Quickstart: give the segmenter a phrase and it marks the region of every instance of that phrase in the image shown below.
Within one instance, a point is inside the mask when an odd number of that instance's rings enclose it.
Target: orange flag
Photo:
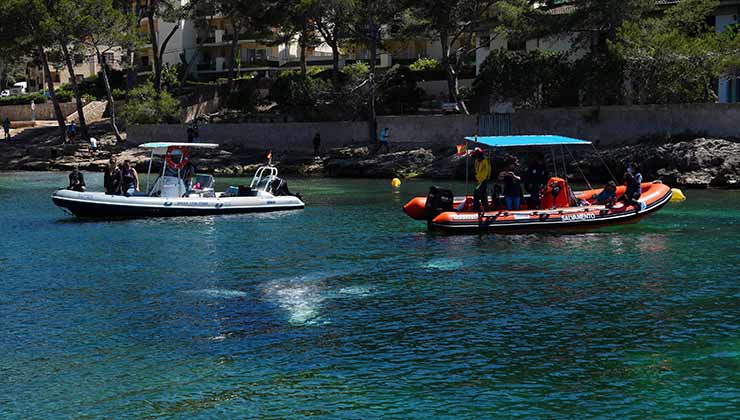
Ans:
[[[272,158],[272,154],[271,149],[269,152],[268,150],[267,158],[268,162],[271,162]]]
[[[467,145],[465,142],[464,144],[460,144],[456,145],[457,149],[457,156],[464,156],[467,152]]]

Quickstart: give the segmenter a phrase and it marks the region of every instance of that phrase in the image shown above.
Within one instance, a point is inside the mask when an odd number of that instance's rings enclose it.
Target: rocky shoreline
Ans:
[[[698,138],[679,142],[643,143],[600,150],[598,156],[590,149],[583,151],[573,150],[573,157],[566,160],[568,176],[578,182],[584,175],[592,182],[604,182],[611,178],[602,163],[602,158],[618,179],[627,162],[634,161],[640,162],[645,179],[660,179],[668,185],[695,188],[740,188],[740,143],[721,139]],[[330,149],[318,161],[302,153],[274,152],[273,159],[283,174],[298,176],[352,177],[357,178],[392,178],[465,179],[465,158],[456,156],[454,147],[412,147],[383,154],[372,154],[367,146]],[[132,161],[139,170],[146,171],[150,157],[145,150],[116,143],[106,124],[98,123],[90,127],[91,136],[97,137],[99,148],[96,154],[91,151],[88,144],[59,144],[57,128],[43,127],[25,131],[12,140],[0,142],[0,171],[67,171],[76,166],[88,171],[102,171],[111,156]],[[265,151],[247,149],[226,145],[223,150],[198,152],[197,163],[199,171],[224,176],[251,176],[259,165],[265,162]],[[500,167],[505,153],[497,152],[494,157],[494,168]],[[526,163],[526,155],[519,155],[520,160]],[[559,162],[561,177],[563,164]]]

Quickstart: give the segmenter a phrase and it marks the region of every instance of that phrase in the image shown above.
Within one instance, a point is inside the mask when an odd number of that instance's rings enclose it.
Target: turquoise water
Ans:
[[[291,182],[291,188],[304,193],[309,206],[303,211],[275,214],[106,222],[78,222],[51,205],[50,192],[65,183],[64,174],[4,174],[0,176],[1,251],[0,262],[0,418],[118,418],[378,418],[736,418],[740,417],[740,191],[688,191],[689,201],[668,207],[638,224],[578,235],[446,236],[427,234],[424,224],[407,219],[399,208],[411,197],[425,192],[429,182],[407,182],[396,192],[383,180],[307,180]],[[88,184],[101,184],[100,174],[89,174]]]

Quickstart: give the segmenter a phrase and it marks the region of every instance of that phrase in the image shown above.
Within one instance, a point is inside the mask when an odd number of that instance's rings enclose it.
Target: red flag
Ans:
[[[456,145],[457,149],[457,156],[464,156],[467,152],[467,143],[463,143],[465,144],[460,144]]]

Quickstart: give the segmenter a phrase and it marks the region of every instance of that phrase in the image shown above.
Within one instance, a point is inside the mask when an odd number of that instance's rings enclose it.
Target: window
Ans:
[[[148,67],[150,66],[149,61],[149,56],[142,56],[141,59],[141,63],[142,67]]]
[[[106,64],[110,65],[114,64],[114,53],[112,52],[107,52],[103,54],[103,59]]]
[[[54,83],[60,83],[60,74],[58,72],[54,72],[53,74],[52,72],[52,78]]]
[[[74,57],[74,64],[77,65],[83,64],[84,60],[84,56],[80,54],[75,54]]]

